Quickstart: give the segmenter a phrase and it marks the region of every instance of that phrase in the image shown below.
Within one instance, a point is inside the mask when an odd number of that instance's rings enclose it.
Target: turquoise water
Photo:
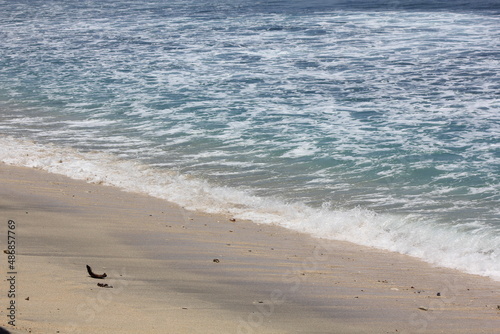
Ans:
[[[0,22],[0,158],[7,163],[32,166],[99,183],[110,184],[164,198],[196,210],[229,214],[261,223],[277,224],[321,237],[341,239],[416,256],[436,264],[500,279],[500,28],[499,7],[492,2],[476,2],[476,8],[416,5],[410,1],[388,4],[382,1],[348,2],[268,2],[148,1],[130,1],[3,1]]]

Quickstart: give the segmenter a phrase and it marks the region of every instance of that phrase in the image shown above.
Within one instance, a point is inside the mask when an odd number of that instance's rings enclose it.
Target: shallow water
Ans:
[[[475,7],[416,4],[410,1],[388,4],[381,1],[349,2],[307,1],[252,3],[247,1],[214,3],[182,1],[164,3],[160,1],[85,1],[3,2],[0,17],[0,102],[1,160],[12,164],[33,166],[91,181],[106,183],[164,198],[193,209],[229,214],[263,223],[278,224],[318,236],[351,241],[417,256],[433,263],[496,278],[500,277],[500,93],[499,10],[489,2],[476,2]]]

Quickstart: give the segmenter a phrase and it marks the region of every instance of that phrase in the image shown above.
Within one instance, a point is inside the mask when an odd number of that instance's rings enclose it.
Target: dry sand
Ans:
[[[0,326],[12,333],[340,333],[500,333],[499,282],[447,269],[433,267],[414,258],[341,242],[320,240],[281,228],[190,212],[164,201],[138,194],[127,193],[115,188],[91,184],[32,169],[0,165],[1,249],[7,249],[8,220],[15,221],[15,298],[8,298],[8,255],[2,253],[1,265],[3,278],[1,285]],[[90,278],[85,268],[88,263],[96,273],[107,272],[108,278],[101,280]],[[8,324],[11,301],[15,302],[15,328]],[[114,288],[98,287],[99,282]]]

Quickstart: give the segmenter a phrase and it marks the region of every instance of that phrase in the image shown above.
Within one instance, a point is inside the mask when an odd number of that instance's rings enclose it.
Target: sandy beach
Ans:
[[[8,231],[14,231],[15,259],[10,264],[8,254],[2,252],[1,320],[0,326],[11,333],[336,333],[498,333],[500,326],[500,282],[443,268],[437,268],[411,257],[359,246],[350,243],[317,239],[281,228],[188,211],[164,201],[139,194],[127,193],[112,187],[94,185],[33,169],[2,165],[0,169],[1,217],[1,249],[8,250]],[[85,265],[90,265],[95,273],[107,273],[106,279],[93,279],[88,274]]]

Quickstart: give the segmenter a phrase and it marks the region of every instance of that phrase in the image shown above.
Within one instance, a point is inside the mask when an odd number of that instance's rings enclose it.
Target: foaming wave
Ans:
[[[30,167],[93,183],[118,187],[126,191],[142,193],[173,202],[191,210],[197,210],[209,213],[229,215],[242,219],[248,219],[260,224],[274,224],[321,238],[346,241],[414,256],[430,263],[500,280],[500,236],[498,232],[484,225],[436,225],[415,215],[402,215],[378,214],[373,211],[360,208],[348,210],[334,210],[328,204],[320,208],[313,208],[301,203],[290,203],[278,198],[255,196],[250,192],[227,187],[216,186],[204,180],[194,178],[171,171],[152,167],[129,160],[122,160],[115,156],[100,152],[80,152],[72,148],[47,145],[6,137],[0,137],[0,162],[12,165]]]

